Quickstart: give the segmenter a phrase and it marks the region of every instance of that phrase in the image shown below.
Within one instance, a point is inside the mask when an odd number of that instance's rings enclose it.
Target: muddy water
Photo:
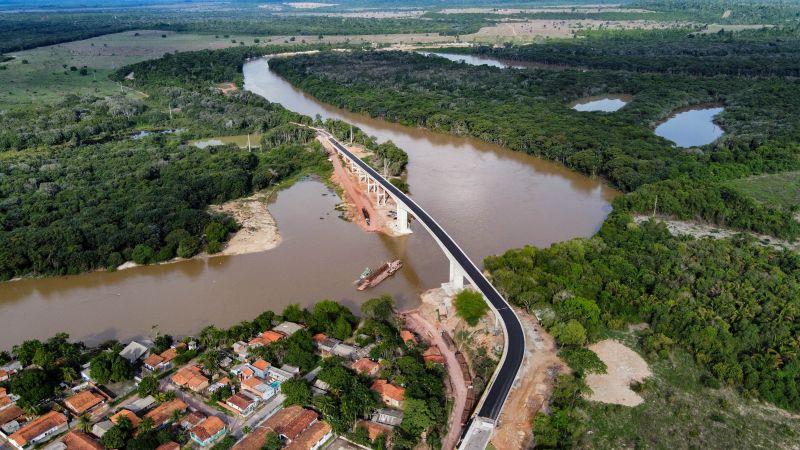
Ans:
[[[339,201],[320,181],[305,180],[277,194],[270,207],[284,240],[276,249],[256,254],[195,260],[158,266],[141,267],[113,273],[100,272],[70,277],[0,283],[0,349],[32,337],[45,338],[60,330],[92,343],[107,338],[126,339],[151,333],[154,328],[177,335],[195,332],[209,324],[227,326],[268,309],[281,310],[289,303],[308,305],[327,297],[354,306],[379,293],[393,294],[402,308],[417,304],[418,293],[446,281],[448,265],[435,243],[420,226],[412,223],[413,235],[397,238],[361,232],[357,227],[340,219],[334,208]],[[459,138],[396,125],[342,111],[312,100],[270,72],[265,61],[254,61],[245,66],[245,87],[293,110],[312,116],[333,117],[350,121],[381,140],[391,139],[409,153],[409,181],[413,197],[443,225],[477,263],[488,255],[526,244],[543,246],[569,238],[594,234],[610,210],[608,202],[616,193],[599,182],[571,172],[559,166],[472,139]],[[396,275],[369,292],[358,293],[352,283],[366,266],[375,266],[392,257],[402,258],[407,265]]]

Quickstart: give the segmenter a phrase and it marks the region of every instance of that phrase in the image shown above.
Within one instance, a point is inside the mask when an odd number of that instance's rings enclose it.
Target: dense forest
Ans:
[[[249,50],[237,48],[214,55],[202,51],[187,57],[195,64],[173,65],[173,56],[148,64],[149,75],[136,79],[136,88],[147,92],[149,97],[138,99],[123,96],[103,98],[67,96],[57,105],[13,109],[0,116],[0,155],[0,279],[32,275],[72,274],[102,268],[112,269],[124,262],[150,263],[168,260],[176,256],[189,257],[201,251],[218,252],[228,233],[237,227],[229,217],[209,214],[207,205],[247,195],[254,190],[266,188],[308,171],[323,173],[330,169],[325,152],[308,134],[292,134],[262,151],[247,153],[232,145],[200,150],[182,143],[188,138],[260,131],[267,136],[293,122],[311,121],[246,91],[225,95],[212,89],[213,83],[226,80],[238,71]],[[211,61],[223,61],[229,70],[203,71],[196,68],[209,66]],[[122,69],[119,73],[128,73],[138,66]],[[164,67],[179,67],[178,73]]]
[[[721,30],[715,33],[704,33],[686,29],[607,31],[588,31],[580,33],[583,39],[555,41],[546,45],[511,45],[501,48],[483,46],[459,50],[503,59],[536,62],[546,64],[617,70],[711,76],[721,74],[744,76],[778,76],[797,77],[800,73],[800,32],[797,25],[784,28],[765,28],[757,30],[731,31]]]
[[[711,79],[664,74],[599,71],[508,70],[454,63],[441,58],[398,52],[355,52],[347,55],[327,53],[310,57],[302,56],[274,61],[270,67],[307,92],[337,106],[413,126],[421,126],[458,135],[470,135],[539,157],[555,160],[588,175],[600,175],[625,192],[633,192],[646,185],[648,189],[629,198],[629,206],[650,212],[656,195],[663,199],[658,211],[686,218],[698,218],[723,225],[790,238],[800,236],[800,227],[790,212],[763,205],[720,185],[720,181],[760,173],[790,170],[800,167],[800,152],[797,145],[800,118],[792,104],[800,85],[775,79],[749,80],[737,77],[715,77]],[[717,120],[728,133],[721,140],[698,149],[682,150],[652,133],[652,127],[676,108],[702,102],[724,102],[727,109]],[[572,111],[568,102],[587,96],[611,92],[634,94],[634,100],[614,115]],[[679,180],[677,190],[670,180]]]

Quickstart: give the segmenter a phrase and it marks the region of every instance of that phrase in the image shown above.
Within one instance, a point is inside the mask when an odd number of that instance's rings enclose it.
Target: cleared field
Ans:
[[[800,431],[800,417],[761,402],[746,399],[729,388],[715,389],[703,386],[700,381],[702,372],[689,354],[676,350],[667,358],[659,358],[649,363],[654,375],[639,392],[645,401],[636,407],[591,402],[580,410],[586,422],[586,433],[578,448],[607,449],[633,448],[680,449],[702,448],[707,449],[758,448],[783,449],[795,448]],[[627,335],[628,345],[636,349],[636,341]]]
[[[664,22],[645,20],[621,21],[607,21],[587,19],[583,20],[560,20],[537,19],[533,20],[517,21],[507,20],[501,21],[494,25],[481,28],[477,33],[462,36],[461,40],[465,42],[476,42],[491,43],[516,42],[520,43],[536,41],[542,38],[569,38],[579,31],[603,28],[613,30],[640,29],[663,29],[688,26],[689,24],[681,22]]]
[[[787,209],[800,208],[800,171],[795,171],[769,175],[765,175],[730,181],[728,185],[737,190],[750,196],[763,203],[782,207]]]
[[[5,104],[36,102],[51,102],[63,97],[64,93],[104,95],[120,92],[120,87],[108,79],[108,75],[117,68],[136,62],[159,57],[169,52],[224,48],[238,45],[242,42],[252,45],[256,36],[223,36],[177,33],[152,30],[140,30],[100,36],[95,38],[38,48],[10,54],[14,59],[2,64],[8,68],[0,71],[0,103]]]
[[[61,99],[66,92],[81,95],[90,94],[102,96],[120,92],[121,87],[109,80],[108,75],[119,67],[141,61],[160,57],[169,52],[180,52],[207,49],[218,49],[241,45],[254,45],[259,38],[259,45],[293,45],[301,43],[327,43],[422,44],[455,42],[456,38],[452,36],[441,36],[436,33],[426,34],[403,34],[336,36],[281,36],[225,35],[178,33],[154,30],[139,30],[101,36],[89,39],[33,49],[9,54],[13,59],[0,64],[6,68],[0,71],[0,103],[5,105],[34,102],[49,103]]]

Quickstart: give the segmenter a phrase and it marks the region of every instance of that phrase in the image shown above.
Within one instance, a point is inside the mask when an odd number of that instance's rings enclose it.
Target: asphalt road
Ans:
[[[512,308],[456,243],[432,217],[401,191],[337,141],[328,133],[323,132],[332,144],[343,153],[347,155],[396,198],[403,202],[405,207],[421,222],[458,262],[470,280],[481,292],[498,312],[503,323],[508,341],[505,358],[496,371],[494,381],[489,388],[484,401],[476,415],[494,420],[498,418],[522,363],[525,350],[525,339],[521,324]]]

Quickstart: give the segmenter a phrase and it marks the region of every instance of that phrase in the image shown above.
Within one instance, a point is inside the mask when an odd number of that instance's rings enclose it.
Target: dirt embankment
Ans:
[[[620,342],[615,340],[603,340],[588,347],[607,365],[607,374],[589,374],[586,378],[586,383],[592,390],[592,394],[587,397],[589,400],[634,407],[644,402],[642,397],[631,389],[631,383],[640,382],[652,375],[646,361],[637,353]]]
[[[569,370],[557,355],[558,348],[554,339],[543,329],[534,316],[515,307],[515,309],[525,332],[526,352],[518,378],[509,395],[491,441],[497,449],[520,449],[531,448],[533,444],[532,419],[538,412],[545,408],[551,396],[555,378],[558,374]]]
[[[234,200],[218,205],[213,205],[210,209],[216,212],[225,213],[232,216],[241,227],[229,240],[226,246],[220,254],[225,255],[235,255],[260,252],[277,247],[280,243],[281,239],[276,222],[267,207],[267,202],[271,193],[261,192],[248,197]]]
[[[330,180],[341,188],[340,192],[345,208],[344,214],[347,219],[355,223],[363,230],[369,232],[380,232],[392,236],[398,236],[404,234],[398,230],[391,215],[395,209],[394,201],[389,197],[384,204],[378,204],[376,194],[368,192],[367,184],[359,180],[358,176],[351,172],[345,165],[343,161],[333,149],[326,139],[317,138],[327,150],[334,169]],[[370,153],[357,146],[351,146],[347,148],[356,156],[362,158]],[[364,210],[370,218],[368,224],[364,212]]]

